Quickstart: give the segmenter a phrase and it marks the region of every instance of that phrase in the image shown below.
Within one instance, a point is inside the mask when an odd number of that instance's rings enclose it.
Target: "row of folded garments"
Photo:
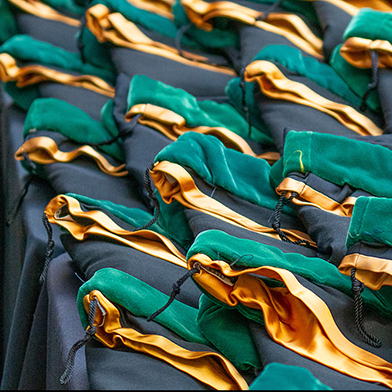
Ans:
[[[392,385],[392,228],[392,92],[392,5],[386,0],[261,0],[257,1],[151,0],[5,0],[0,4],[0,76],[5,93],[24,114],[21,144],[13,157],[27,172],[22,194],[14,195],[3,221],[10,228],[34,177],[47,181],[55,192],[41,213],[48,239],[35,262],[41,273],[32,284],[39,288],[45,280],[55,247],[68,254],[81,282],[75,301],[86,336],[76,336],[63,373],[58,375],[59,388],[66,387],[74,373],[75,359],[83,346],[91,389],[345,389],[390,389]],[[15,387],[15,363],[9,360],[4,369],[2,388]],[[60,228],[60,243],[53,241],[54,228]]]

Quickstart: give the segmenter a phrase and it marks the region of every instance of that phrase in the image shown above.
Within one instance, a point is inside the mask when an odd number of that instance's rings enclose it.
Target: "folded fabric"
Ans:
[[[137,74],[142,74],[171,85],[182,88],[195,96],[217,99],[225,99],[224,90],[227,82],[237,74],[230,67],[226,58],[218,54],[209,53],[190,39],[184,37],[182,31],[174,24],[172,20],[161,15],[134,6],[130,3],[113,0],[96,1],[92,2],[86,12],[87,26],[83,31],[81,39],[84,44],[85,59],[97,65],[100,60],[97,55],[95,47],[104,45],[101,50],[106,50],[106,55],[115,67],[117,74],[124,73],[131,77]],[[92,39],[84,38],[84,32],[87,28],[95,38],[95,44]]]
[[[36,40],[26,35],[16,35],[0,46],[0,78],[5,84],[5,90],[19,106],[26,110],[37,97],[49,97],[60,98],[83,109],[90,107],[89,102],[100,100],[102,106],[109,99],[114,96],[114,90],[111,79],[111,75],[104,69],[95,67],[87,63],[83,63],[79,53],[72,53],[46,42]]]
[[[286,127],[293,129],[311,131],[345,136],[362,135],[382,135],[383,119],[368,109],[364,115],[358,110],[362,100],[349,89],[348,85],[343,81],[329,65],[320,63],[314,59],[302,56],[298,49],[282,46],[268,46],[255,57],[254,61],[247,66],[245,72],[245,80],[253,83],[253,100],[249,105],[255,117],[258,109],[259,122],[266,125],[280,153],[284,146],[283,131]],[[238,91],[238,80],[234,90]],[[245,97],[249,99],[249,92]]]

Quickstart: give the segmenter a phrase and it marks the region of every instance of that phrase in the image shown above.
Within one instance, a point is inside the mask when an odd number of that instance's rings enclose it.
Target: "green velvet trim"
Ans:
[[[4,89],[6,93],[12,97],[14,103],[21,108],[26,111],[29,109],[34,100],[40,98],[39,90],[34,86],[27,86],[23,88],[16,87],[17,82],[8,82],[4,84]]]
[[[299,172],[304,173],[311,172],[324,179],[338,185],[348,184],[355,188],[364,190],[376,196],[387,197],[392,197],[392,151],[385,147],[336,135],[311,132],[302,132],[290,131],[286,138],[283,156],[284,163],[283,176],[287,177],[291,172]]]
[[[110,130],[104,127],[101,122],[92,119],[89,115],[79,108],[59,99],[53,98],[36,98],[30,107],[25,121],[23,134],[24,138],[33,130],[44,130],[57,132],[80,144],[100,143],[117,135],[110,134]],[[122,147],[117,141],[111,144],[98,147],[103,151],[122,162],[125,162],[124,152]]]
[[[354,205],[353,212],[346,240],[346,246],[348,248],[358,242],[363,242],[389,245],[387,246],[392,246],[392,233],[390,229],[392,220],[392,199],[379,197],[375,198],[371,197],[359,197]]]
[[[151,220],[153,216],[147,212],[136,208],[131,208],[106,200],[93,199],[82,195],[72,193],[68,193],[65,195],[75,199],[81,203],[85,204],[91,207],[96,207],[96,208],[105,210],[109,212],[121,220],[127,223],[136,228],[143,226]],[[161,234],[165,234],[163,230],[159,226],[156,222],[150,226],[151,231],[157,232]]]
[[[279,363],[273,362],[266,365],[265,367],[258,377],[253,381],[249,387],[249,390],[328,390],[333,390],[332,388],[322,383],[316,378],[313,375],[307,368]]]
[[[357,14],[353,16],[343,35],[343,41],[345,41],[349,38],[354,37],[358,37],[373,40],[384,40],[392,42],[392,13],[375,10],[368,8],[361,8]]]
[[[48,5],[56,9],[60,10],[64,9],[76,14],[81,15],[85,12],[85,7],[80,5],[76,3],[72,0],[44,0],[43,2]]]
[[[361,69],[355,67],[349,63],[341,56],[340,52],[341,44],[334,49],[330,58],[329,64],[344,81],[351,90],[356,94],[361,97],[365,94],[368,86],[372,81],[371,69]],[[366,101],[367,106],[373,111],[377,113],[382,111],[378,90],[376,89],[370,92]]]
[[[330,65],[325,63],[321,63],[314,58],[303,56],[300,50],[296,48],[284,45],[268,45],[263,49],[254,57],[253,61],[260,60],[266,60],[278,63],[292,71],[313,81],[322,87],[336,95],[353,104],[360,106],[361,104],[361,97],[351,91],[349,87],[346,83]]]
[[[6,0],[2,0],[0,3],[0,44],[1,44],[9,39],[14,35],[18,33],[17,25],[12,11],[10,8],[10,4]]]
[[[218,127],[224,127],[246,139],[250,139],[261,142],[265,141],[265,135],[253,126],[249,135],[248,125],[244,117],[231,105],[210,100],[197,101],[195,97],[182,89],[171,86],[143,75],[135,75],[130,83],[128,98],[128,110],[136,104],[148,103],[171,110],[185,118],[187,125],[191,127],[201,126]]]
[[[113,115],[114,103],[113,99],[109,99],[103,106],[101,109],[101,120],[102,124],[111,136],[112,137],[117,136],[118,134],[118,129]],[[120,138],[117,142],[122,145],[122,139]]]
[[[273,189],[276,189],[284,179],[283,174],[283,167],[284,160],[283,162],[283,157],[282,157],[271,166],[270,175],[270,184]]]
[[[193,242],[194,236],[189,226],[188,221],[186,217],[184,212],[184,208],[179,202],[175,201],[170,204],[166,204],[162,199],[160,194],[155,190],[155,194],[159,202],[160,208],[160,213],[158,217],[158,221],[159,226],[163,229],[168,237],[177,243],[185,250],[189,248]]]
[[[235,195],[254,204],[274,210],[278,201],[279,197],[269,183],[269,175],[271,167],[265,160],[256,158],[225,147],[221,141],[213,136],[201,134],[194,132],[187,132],[179,137],[176,141],[170,144],[161,150],[155,158],[155,162],[163,161],[167,161],[192,168],[200,176],[209,183],[223,188]],[[283,210],[287,214],[296,215],[291,207],[286,205]],[[192,150],[192,154],[188,153]]]
[[[285,269],[303,277],[316,284],[322,284],[336,289],[352,297],[351,282],[351,277],[341,274],[336,266],[320,258],[307,257],[301,254],[293,253],[284,253],[279,248],[267,245],[250,240],[235,237],[221,231],[215,230],[208,230],[199,234],[190,248],[187,253],[187,259],[198,253],[204,254],[215,260],[226,260],[230,263],[236,260],[236,266],[239,268],[243,267],[252,268],[263,266],[270,266]],[[371,306],[387,317],[392,318],[392,308],[391,303],[386,302],[383,297],[374,293],[376,292],[366,287],[361,295],[365,304]]]
[[[94,66],[88,63],[83,62],[79,53],[69,52],[62,48],[53,45],[47,42],[37,40],[32,37],[27,35],[20,34],[13,37],[0,46],[0,53],[7,53],[14,57],[17,60],[22,60],[29,61],[43,65],[56,67],[84,74],[97,76],[113,84],[114,81],[111,74],[105,70]]]
[[[80,288],[78,292],[77,301],[79,313],[83,327],[86,329],[88,325],[88,319],[83,303],[83,298],[94,290],[99,290],[109,300],[126,308],[134,315],[138,317],[148,317],[167,303],[169,296],[161,292],[138,279],[126,273],[116,269],[110,268],[103,268],[96,272],[93,277],[84,283]],[[174,300],[170,306],[163,312],[156,317],[154,321],[169,329],[184,339],[188,341],[205,345],[211,345],[201,332],[197,324],[197,314],[198,310],[176,300]]]
[[[251,337],[248,325],[248,320],[235,309],[224,308],[209,299],[206,295],[201,295],[199,302],[199,309],[197,321],[199,327],[204,336],[227,358],[232,362],[234,366],[241,370],[246,370],[250,368],[260,368],[262,365],[257,350]]]

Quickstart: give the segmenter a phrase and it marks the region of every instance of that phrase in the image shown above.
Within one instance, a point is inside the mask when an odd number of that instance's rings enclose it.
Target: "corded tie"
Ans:
[[[275,208],[273,215],[274,220],[272,224],[272,228],[277,231],[281,240],[294,244],[304,246],[310,246],[309,241],[301,239],[295,240],[297,241],[292,241],[281,229],[280,219],[282,210],[285,205],[292,201],[292,199],[299,195],[295,192],[292,192],[290,197],[286,198],[285,196],[287,192],[283,191],[280,196],[279,200]]]
[[[258,17],[257,16],[256,20],[261,21],[266,21],[271,13],[276,12],[280,7],[285,0],[279,0],[273,4],[268,10]]]
[[[186,274],[180,278],[177,282],[172,285],[173,290],[167,303],[147,318],[148,323],[149,322],[151,321],[164,311],[167,307],[169,307],[174,300],[176,296],[180,293],[180,288],[186,280],[194,274],[200,272],[200,268],[201,264],[199,262],[195,262],[192,269],[188,270]]]
[[[28,191],[30,185],[33,179],[36,174],[36,166],[34,162],[32,162],[28,155],[24,150],[22,154],[26,162],[30,169],[30,171],[23,186],[22,190],[15,204],[14,208],[12,208],[6,220],[6,226],[10,226],[15,218],[21,206]]]
[[[60,384],[64,385],[68,383],[72,375],[74,368],[75,362],[75,358],[77,351],[81,348],[94,336],[97,331],[97,327],[94,325],[94,321],[98,304],[98,300],[95,298],[90,301],[89,308],[88,319],[89,327],[86,331],[86,333],[83,339],[81,339],[74,343],[69,352],[65,369],[60,379]]]
[[[152,170],[154,166],[154,163],[151,163],[146,169],[144,175],[144,186],[148,193],[148,194],[154,205],[154,215],[152,219],[144,225],[134,230],[136,231],[143,230],[147,228],[148,228],[154,224],[158,219],[160,214],[160,206],[159,201],[156,196],[153,188],[151,184],[150,174],[150,170]]]
[[[364,284],[358,280],[355,276],[356,268],[351,268],[351,274],[352,290],[354,297],[354,304],[355,322],[358,330],[361,335],[366,342],[373,347],[377,348],[381,348],[382,342],[378,338],[370,334],[364,329],[363,320],[363,304],[361,294],[364,289]]]
[[[46,214],[44,212],[42,216],[42,221],[46,230],[48,237],[48,239],[45,254],[45,260],[43,269],[39,280],[39,281],[41,285],[44,281],[46,277],[50,261],[53,254],[55,244],[52,238],[52,234],[53,234],[52,228]]]
[[[367,88],[362,98],[362,101],[360,107],[360,109],[363,113],[366,109],[367,105],[367,100],[370,93],[377,87],[378,83],[378,71],[379,57],[377,51],[373,50],[371,50],[371,54],[372,76],[372,82],[368,84]]]
[[[189,24],[181,26],[177,31],[176,33],[175,40],[175,46],[180,56],[187,58],[184,54],[184,53],[181,47],[181,41],[184,35],[189,29],[192,25],[190,22]]]

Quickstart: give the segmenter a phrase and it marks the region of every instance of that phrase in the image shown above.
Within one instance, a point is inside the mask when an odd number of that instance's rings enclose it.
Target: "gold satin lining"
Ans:
[[[217,390],[249,390],[248,386],[246,382],[237,370],[227,358],[220,354],[212,351],[190,351],[174,343],[164,336],[152,334],[143,334],[130,327],[122,327],[120,320],[120,314],[117,308],[98,290],[93,290],[83,298],[84,307],[88,313],[90,301],[96,298],[103,309],[105,313],[103,314],[99,306],[97,308],[94,323],[97,327],[97,331],[94,336],[107,347],[112,348],[124,346],[159,359],[169,364],[179,370],[189,375],[199,381]]]
[[[45,4],[38,0],[7,0],[12,4],[25,12],[42,18],[61,22],[75,27],[79,27],[81,25],[80,20],[69,17],[60,13],[53,8],[46,4]]]
[[[322,40],[314,34],[300,17],[294,14],[282,13],[270,13],[266,21],[255,20],[263,16],[263,12],[256,11],[250,8],[242,6],[238,4],[227,1],[219,1],[212,3],[208,3],[201,0],[181,0],[181,3],[192,23],[201,29],[212,32],[213,26],[210,19],[222,17],[236,20],[248,25],[252,25],[275,34],[283,36],[298,47],[310,54],[320,59],[324,58],[322,52]]]
[[[45,209],[46,214],[50,223],[56,224],[64,228],[76,239],[80,241],[84,240],[90,235],[97,235],[113,239],[130,247],[177,265],[186,269],[186,261],[185,256],[181,254],[170,240],[161,234],[148,230],[142,230],[130,231],[123,229],[113,221],[103,212],[98,210],[85,212],[80,207],[79,201],[72,197],[64,195],[58,195],[49,202]],[[83,224],[78,222],[78,218],[82,218]],[[89,220],[90,224],[86,224],[87,220]]]
[[[166,1],[156,0],[158,1],[150,0],[127,0],[130,4],[136,7],[150,12],[156,14],[160,15],[169,19],[174,20],[174,16],[172,12],[172,6],[174,5],[174,1]]]
[[[392,286],[392,261],[390,260],[356,253],[354,254],[346,255],[341,262],[338,268],[341,273],[350,276],[352,267],[356,269],[355,277],[372,290],[378,290],[383,286]]]
[[[302,83],[296,82],[286,78],[276,65],[268,61],[254,61],[247,66],[245,72],[245,80],[249,82],[257,82],[262,92],[267,96],[271,98],[284,100],[311,107],[331,116],[348,128],[359,134],[364,136],[371,135],[375,136],[382,135],[383,131],[379,128],[367,117],[363,115],[350,106],[341,104],[327,99],[318,94]]]
[[[152,40],[139,30],[136,24],[128,20],[120,13],[111,13],[107,7],[101,4],[98,4],[86,10],[87,26],[100,42],[104,42],[108,41],[118,46],[124,47],[167,58],[171,60],[191,66],[235,76],[235,71],[229,68],[212,64],[208,64],[208,58],[192,53],[186,51],[182,51],[186,57],[181,56],[176,48]]]
[[[191,176],[182,166],[166,161],[161,161],[155,165],[152,171],[150,171],[150,175],[154,183],[164,202],[169,204],[176,200],[185,207],[201,211],[233,225],[238,226],[257,233],[280,240],[278,233],[273,229],[259,224],[248,218],[237,213],[216,200],[204,194],[198,189]],[[295,230],[281,229],[287,236],[294,241],[300,239],[309,241],[310,245],[316,248],[316,243],[305,233]]]
[[[349,197],[341,204],[314,189],[300,181],[295,180],[291,178],[285,178],[276,189],[276,193],[280,194],[284,191],[287,191],[286,198],[290,197],[292,192],[298,193],[299,194],[292,199],[293,204],[304,205],[312,206],[337,215],[351,217],[353,208],[357,198],[353,197]]]
[[[16,86],[20,88],[43,82],[51,82],[85,88],[106,96],[114,97],[114,88],[102,79],[96,76],[90,75],[83,75],[75,76],[48,68],[42,65],[30,65],[20,68],[18,67],[14,58],[6,53],[0,53],[0,78],[2,82],[16,82]]]
[[[347,39],[340,49],[340,53],[344,59],[352,65],[358,68],[372,68],[371,51],[374,50],[378,53],[378,67],[383,68],[392,68],[392,45],[389,41],[381,40],[373,40],[356,37],[352,37]]]
[[[24,160],[23,152],[27,153],[32,161],[42,164],[48,164],[58,162],[70,162],[80,156],[86,156],[94,160],[100,169],[107,174],[118,177],[126,176],[128,173],[125,168],[125,164],[122,164],[116,167],[110,164],[105,157],[88,145],[84,145],[70,152],[64,152],[59,150],[55,141],[48,137],[38,137],[27,140],[15,153],[15,160]]]
[[[188,259],[188,269],[192,268],[195,262],[199,262],[202,266],[199,274],[195,274],[193,278],[202,288],[223,303],[230,306],[243,305],[263,312],[266,329],[273,340],[287,348],[305,357],[320,363],[346,375],[369,382],[377,382],[392,388],[392,364],[373,354],[351,343],[339,330],[327,305],[314,293],[300,284],[294,275],[289,270],[268,266],[255,267],[244,270],[232,270],[228,263],[219,260],[214,261],[204,254],[197,254]],[[265,277],[283,282],[286,287],[269,287],[258,277]],[[209,271],[213,271],[235,280],[233,285],[225,283]]]
[[[156,130],[174,142],[183,133],[191,131],[217,137],[226,147],[259,158],[265,159],[271,164],[275,163],[280,157],[279,153],[270,152],[258,155],[254,153],[249,144],[239,135],[223,127],[216,127],[200,126],[191,128],[187,127],[185,118],[168,109],[147,103],[149,104],[139,104],[135,105],[126,113],[125,117],[126,121],[131,121],[135,115],[142,114],[137,123],[145,125]]]

